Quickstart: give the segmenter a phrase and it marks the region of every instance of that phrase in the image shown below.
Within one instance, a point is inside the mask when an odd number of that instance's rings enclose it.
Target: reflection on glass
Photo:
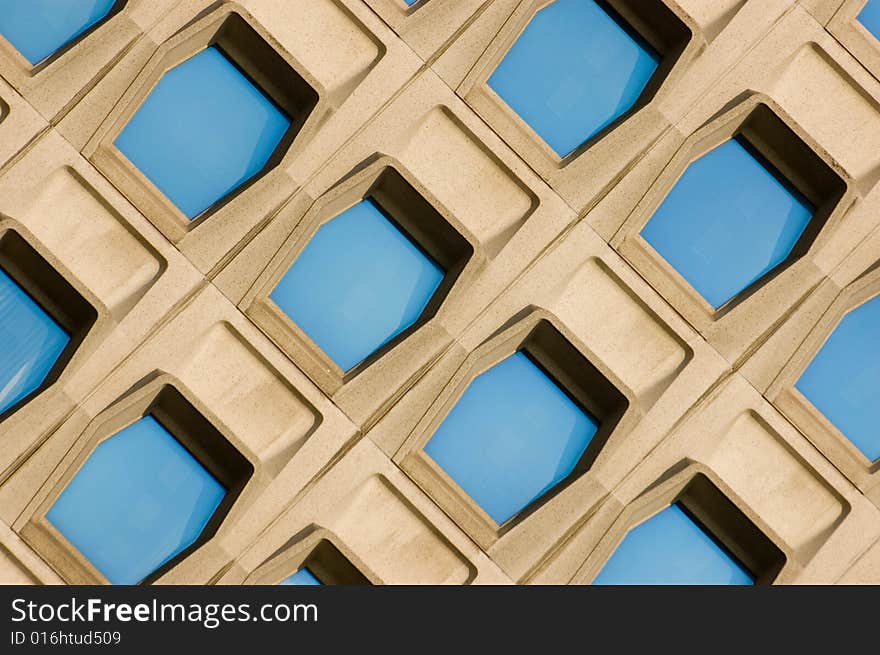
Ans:
[[[715,308],[720,307],[768,273],[787,258],[806,228],[814,212],[812,205],[738,139],[728,141],[691,163],[642,231],[641,236],[668,262]]]
[[[489,85],[561,158],[570,153],[631,109],[640,96],[659,65],[659,55],[630,29],[607,5],[590,0],[556,0],[537,14],[488,80]]]
[[[36,65],[75,39],[108,15],[117,0],[0,0],[0,32],[31,64]]]
[[[303,568],[285,579],[279,583],[280,585],[301,586],[320,586],[324,584],[307,568]]]
[[[5,412],[41,386],[70,341],[69,335],[6,273],[0,268],[0,414]]]
[[[271,293],[271,299],[331,358],[344,370],[349,370],[415,323],[428,304],[444,277],[444,271],[387,218],[374,201],[364,200],[322,226]]]
[[[880,38],[880,1],[876,0],[868,0],[856,18],[875,38]]]
[[[497,524],[503,524],[559,483],[571,473],[598,429],[597,421],[582,409],[523,352],[517,352],[474,379],[426,445],[425,451]]]
[[[47,518],[112,584],[137,584],[197,540],[226,494],[224,487],[152,416],[148,415],[101,443],[92,453],[48,512]]]
[[[191,220],[246,182],[263,169],[291,124],[290,118],[244,75],[217,47],[209,47],[165,74],[117,138],[114,145]]]
[[[880,297],[875,297],[847,314],[839,324],[797,382],[796,388],[820,411],[871,461],[880,459],[880,342]]]
[[[667,508],[631,530],[620,544],[594,581],[595,585],[752,585],[755,581],[749,572],[693,520],[679,505],[675,504]]]

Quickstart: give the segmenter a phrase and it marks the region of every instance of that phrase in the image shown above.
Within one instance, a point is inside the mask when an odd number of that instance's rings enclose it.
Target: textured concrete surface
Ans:
[[[705,476],[786,555],[777,584],[880,583],[880,467],[868,461],[793,386],[842,315],[880,290],[880,43],[854,20],[865,0],[660,0],[691,34],[650,100],[601,137],[561,161],[488,87],[485,80],[546,0],[425,0],[409,8],[400,0],[129,0],[122,9],[49,62],[33,68],[0,37],[0,232],[17,232],[96,309],[98,318],[56,381],[0,423],[0,583],[107,582],[45,519],[47,510],[95,445],[141,415],[163,385],[174,385],[253,466],[254,472],[212,536],[158,575],[151,583],[224,584],[276,583],[313,557],[331,567],[342,557],[371,583],[482,584],[588,584],[629,529],[674,500],[693,476]],[[628,408],[588,468],[509,525],[499,526],[421,455],[421,448],[471,379],[517,349],[540,322],[550,323],[629,400]],[[230,15],[237,15],[319,94],[316,107],[272,170],[203,219],[189,223],[111,143],[162,73],[209,44]],[[713,310],[638,234],[689,162],[738,130],[757,107],[768,107],[841,181],[843,189],[803,254],[724,311]],[[362,198],[389,169],[400,175],[474,251],[434,314],[353,374],[341,371],[267,299],[278,277],[320,225]]]

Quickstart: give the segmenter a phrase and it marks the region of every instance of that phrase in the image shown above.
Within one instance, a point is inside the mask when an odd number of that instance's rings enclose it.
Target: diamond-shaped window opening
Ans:
[[[880,434],[876,428],[880,423],[880,348],[877,337],[880,332],[880,296],[876,296],[846,313],[797,381],[795,387],[820,412],[871,462],[880,461]]]
[[[123,8],[127,0],[3,0],[0,4],[0,33],[33,67],[50,62],[65,52],[77,42]]]
[[[710,305],[717,316],[733,307],[808,251],[846,190],[846,183],[766,105],[759,105],[730,139],[691,162],[641,231],[641,237],[682,276],[691,287]]]
[[[649,102],[691,38],[691,30],[660,0],[557,0],[537,13],[488,79],[488,86],[550,146],[560,158],[565,158],[600,137],[620,120]]]
[[[875,38],[880,39],[880,0],[868,0],[857,16],[857,21],[863,25]]]
[[[57,380],[97,319],[96,309],[18,233],[8,229],[0,238],[0,422]]]
[[[297,571],[281,581],[279,585],[300,586],[331,585],[372,585],[371,581],[331,542],[325,539],[320,541],[304,560]]]
[[[473,379],[426,444],[423,451],[499,526],[524,516],[588,469],[629,406],[627,398],[547,321],[541,321],[516,352]]]
[[[362,201],[321,225],[270,294],[271,300],[345,373],[354,375],[433,316],[474,252],[470,243],[394,169],[387,168]]]
[[[312,571],[307,567],[303,567],[293,574],[289,576],[278,584],[282,586],[323,586],[325,583],[318,579]]]
[[[253,473],[253,466],[176,388],[165,386],[142,417],[97,445],[49,509],[45,517],[111,584],[136,584],[154,580],[212,536]]]
[[[629,532],[592,584],[601,585],[640,584],[723,585],[753,585],[754,580],[750,572],[702,527],[680,503],[675,503],[634,528]]]
[[[641,523],[631,528],[593,581],[597,585],[747,585],[771,583],[785,564],[785,555],[751,520],[704,475],[697,475],[671,504]]]
[[[319,95],[239,14],[231,13],[224,21],[209,45],[165,73],[115,139],[114,145],[190,221],[206,217],[246,189],[281,160],[318,102]]]

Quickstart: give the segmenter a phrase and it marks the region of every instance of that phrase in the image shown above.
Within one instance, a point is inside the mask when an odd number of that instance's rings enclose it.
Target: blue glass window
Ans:
[[[754,581],[752,575],[678,505],[674,504],[634,528],[629,532],[592,583],[599,585],[753,585]]]
[[[226,494],[226,489],[152,416],[148,415],[101,443],[92,453],[47,514],[48,520],[97,568],[114,584],[137,584],[196,541],[214,514]]]
[[[715,308],[721,307],[787,259],[813,216],[814,208],[806,199],[738,139],[728,141],[691,163],[642,231],[641,236],[667,261]]]
[[[868,0],[864,7],[858,15],[857,20],[873,35],[877,38],[880,38],[880,2],[877,0]]]
[[[281,585],[298,586],[320,586],[324,584],[307,568],[303,568],[285,579],[279,583]]]
[[[272,301],[292,319],[320,348],[344,370],[349,370],[415,323],[423,312],[444,278],[445,272],[389,219],[374,201],[368,199],[359,203],[322,226],[301,253],[270,295]]]
[[[598,429],[598,422],[570,398],[568,394],[523,352],[517,352],[474,379],[425,446],[425,451],[497,524],[503,524],[555,486],[572,472]]]
[[[557,0],[537,14],[487,81],[489,85],[561,158],[568,155],[632,108],[659,66],[660,56],[630,29],[606,4],[591,0]]]
[[[36,65],[59,50],[95,25],[109,14],[118,0],[0,0],[0,32],[31,64]]]
[[[216,47],[209,47],[165,74],[117,138],[114,145],[189,218],[193,219],[252,178],[264,168],[291,125],[291,119],[258,88]]]
[[[41,386],[70,342],[70,336],[59,324],[4,271],[0,268],[0,414],[4,413]]]
[[[876,297],[851,311],[841,321],[797,382],[796,388],[820,411],[871,461],[880,459],[880,343],[880,297]]]

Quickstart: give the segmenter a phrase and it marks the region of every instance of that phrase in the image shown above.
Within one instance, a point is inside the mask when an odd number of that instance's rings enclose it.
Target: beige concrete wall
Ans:
[[[316,542],[329,541],[373,583],[588,583],[629,529],[668,502],[689,476],[705,474],[786,554],[778,584],[880,583],[880,471],[856,457],[836,429],[793,391],[794,382],[846,310],[880,291],[880,45],[854,19],[864,0],[663,0],[693,35],[654,99],[591,147],[562,162],[487,89],[486,77],[546,0],[426,0],[409,9],[401,0],[150,0],[130,0],[122,10],[45,67],[32,69],[0,38],[0,230],[15,229],[98,310],[98,320],[57,382],[0,424],[0,583],[104,582],[83,556],[45,530],[44,511],[108,425],[127,420],[149,390],[168,381],[184,389],[194,404],[254,466],[254,475],[213,537],[159,578],[158,583],[273,583],[293,572]],[[319,94],[318,106],[288,152],[272,171],[202,223],[182,225],[132,171],[113,158],[112,139],[171,60],[204,47],[203,35],[230,12],[242,15]],[[589,470],[508,530],[486,522],[463,494],[430,476],[417,454],[464,384],[519,343],[524,332],[539,319],[549,321],[626,395],[631,406]],[[715,316],[639,238],[639,231],[687,163],[758,105],[767,105],[844,180],[846,192],[806,255],[725,314]],[[474,257],[434,316],[352,379],[333,371],[319,351],[271,316],[265,299],[280,267],[320,224],[359,197],[386,167],[399,172],[474,247]]]

